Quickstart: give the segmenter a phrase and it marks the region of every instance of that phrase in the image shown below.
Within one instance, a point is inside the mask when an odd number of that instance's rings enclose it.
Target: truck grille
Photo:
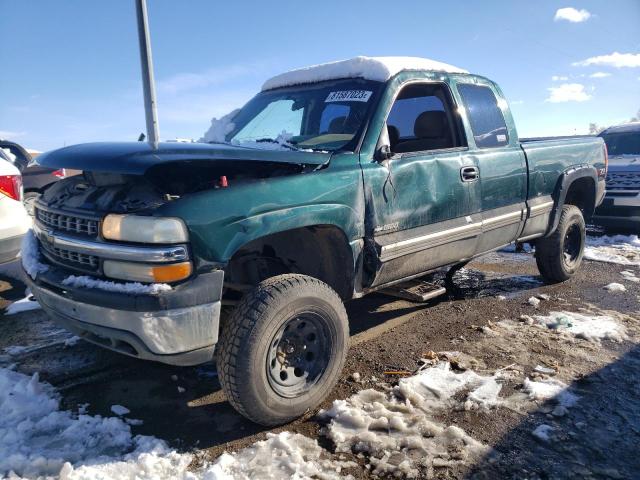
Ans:
[[[90,270],[94,271],[98,269],[99,263],[98,257],[55,247],[45,242],[40,242],[45,254],[49,256],[52,260],[68,264],[84,270]]]
[[[92,236],[96,236],[98,233],[98,221],[83,218],[71,215],[54,213],[36,208],[36,217],[44,226],[61,231],[82,234]]]
[[[607,196],[634,196],[640,193],[640,172],[609,172],[606,179]]]

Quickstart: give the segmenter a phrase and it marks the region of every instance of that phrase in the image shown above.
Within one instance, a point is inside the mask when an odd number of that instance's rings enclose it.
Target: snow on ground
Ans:
[[[633,265],[640,266],[640,240],[637,235],[613,235],[615,236],[587,237],[587,243],[584,254],[584,258],[591,260],[624,265]]]
[[[21,247],[21,252],[22,264],[28,275],[35,279],[38,273],[42,273],[48,270],[48,266],[40,262],[40,253],[38,247],[38,243],[32,229],[29,229],[24,236]]]
[[[526,378],[523,384],[523,392],[527,394],[531,400],[538,401],[548,401],[553,399],[561,406],[568,408],[574,406],[577,402],[579,398],[574,394],[568,391],[568,386],[564,383],[555,379],[544,379],[536,381]]]
[[[76,288],[94,288],[112,292],[116,292],[132,294],[157,294],[164,291],[168,291],[172,289],[171,285],[161,283],[147,284],[143,284],[139,282],[122,282],[106,281],[87,276],[78,276],[72,275],[63,279],[62,284]]]
[[[633,271],[625,270],[620,272],[620,273],[624,280],[630,281],[636,283],[640,282],[640,280]]]
[[[604,289],[609,291],[612,292],[624,292],[626,291],[626,287],[622,284],[615,282],[613,282],[603,287]]]
[[[262,90],[269,90],[286,86],[313,83],[328,80],[347,78],[362,78],[370,80],[384,82],[399,72],[406,70],[423,70],[442,71],[456,73],[468,73],[467,71],[451,65],[428,59],[416,57],[373,57],[359,56],[354,58],[305,67],[280,74],[266,81],[263,85]]]
[[[545,442],[549,442],[554,431],[554,429],[551,425],[542,424],[532,431],[533,436],[534,436],[540,440]]]
[[[613,317],[605,315],[590,315],[564,311],[558,312],[552,311],[546,316],[537,315],[533,317],[534,324],[587,340],[597,342],[604,339],[616,341],[621,341],[626,338],[626,331],[625,327],[616,321]]]
[[[217,459],[214,465],[205,468],[199,477],[212,480],[251,479],[272,479],[276,480],[317,478],[329,480],[341,478],[340,472],[345,468],[354,464],[347,462],[343,462],[328,458],[325,451],[320,447],[316,441],[302,435],[288,432],[283,432],[278,434],[268,433],[266,440],[257,442],[250,446],[234,454],[225,453]]]
[[[130,413],[129,409],[121,405],[112,405],[110,409],[113,413],[119,416],[121,416],[126,415]]]
[[[24,298],[10,304],[3,313],[6,315],[11,315],[32,310],[40,309],[41,307],[39,303],[35,299],[32,295],[28,295]]]
[[[164,441],[149,436],[133,435],[128,421],[119,418],[87,415],[82,408],[78,413],[60,410],[60,398],[51,385],[39,381],[38,375],[29,376],[4,368],[0,369],[0,477],[21,478],[49,477],[67,480],[110,479],[150,480],[164,478],[192,480],[202,479],[217,480],[260,478],[282,479],[297,478],[321,478],[329,480],[339,478],[341,470],[350,464],[330,460],[315,440],[293,433],[268,434],[266,439],[236,453],[224,454],[214,462],[194,471],[187,471],[194,455],[172,451]]]
[[[387,393],[370,389],[362,391],[345,400],[336,400],[330,409],[320,415],[330,420],[325,433],[335,443],[337,452],[362,452],[368,454],[373,474],[382,475],[418,476],[418,467],[428,467],[452,465],[481,457],[488,449],[456,426],[446,426],[433,419],[434,414],[450,408],[458,402],[453,396],[465,391],[464,408],[469,409],[496,405],[501,387],[493,377],[483,377],[471,371],[455,374],[450,368],[450,364],[445,362],[423,370],[414,376],[400,380],[399,385]]]

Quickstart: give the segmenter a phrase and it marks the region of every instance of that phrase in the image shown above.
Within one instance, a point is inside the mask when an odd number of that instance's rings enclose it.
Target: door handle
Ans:
[[[479,171],[478,167],[472,166],[468,166],[460,168],[460,177],[463,182],[472,182],[478,179],[480,175],[479,176]]]

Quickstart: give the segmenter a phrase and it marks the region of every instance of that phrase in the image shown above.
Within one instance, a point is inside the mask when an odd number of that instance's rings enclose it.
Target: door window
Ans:
[[[402,153],[446,149],[464,146],[458,123],[453,115],[452,102],[448,89],[443,84],[412,84],[403,88],[396,99],[389,114],[387,121],[391,150],[395,153]]]
[[[458,90],[462,97],[468,113],[468,117],[477,147],[482,148],[498,147],[506,145],[509,143],[508,133],[504,117],[493,92],[489,87],[469,84],[459,84]]]

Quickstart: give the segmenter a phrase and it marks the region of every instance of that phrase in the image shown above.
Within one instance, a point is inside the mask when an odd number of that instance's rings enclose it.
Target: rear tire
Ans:
[[[295,419],[322,402],[336,384],[345,362],[349,339],[349,329],[347,315],[340,297],[327,284],[306,275],[286,274],[265,280],[243,298],[223,327],[217,349],[217,363],[220,381],[228,400],[236,410],[251,421],[267,426],[279,425]]]
[[[568,280],[576,273],[580,266],[583,258],[586,236],[586,226],[581,210],[573,205],[564,205],[557,228],[552,235],[538,240],[536,244],[536,262],[540,273],[547,283],[556,283]]]

